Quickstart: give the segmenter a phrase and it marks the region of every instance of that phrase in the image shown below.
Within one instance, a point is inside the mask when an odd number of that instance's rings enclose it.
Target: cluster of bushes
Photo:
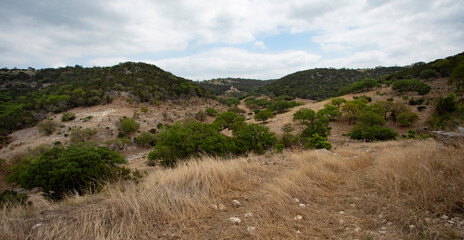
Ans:
[[[420,95],[425,95],[429,93],[431,89],[431,88],[428,84],[423,83],[416,79],[406,79],[402,80],[398,80],[394,82],[393,83],[392,89],[397,91],[400,92],[415,91]]]
[[[350,93],[354,93],[363,91],[367,91],[375,87],[380,87],[381,85],[376,79],[368,78],[364,78],[362,81],[356,82],[353,83],[348,86],[341,88],[337,93],[338,96],[344,95]]]
[[[11,172],[7,177],[7,181],[16,183],[26,189],[38,187],[42,189],[46,197],[55,200],[61,199],[68,194],[76,193],[83,194],[89,192],[99,191],[104,184],[109,181],[115,181],[121,179],[127,179],[131,177],[131,172],[129,169],[119,166],[126,162],[125,158],[117,152],[113,151],[106,147],[99,146],[89,143],[78,143],[65,148],[59,145],[49,148],[45,148],[40,151],[32,154],[28,154],[17,163],[10,168]]]
[[[443,97],[438,99],[435,105],[435,110],[432,116],[426,122],[432,129],[439,130],[451,131],[455,129],[464,123],[464,98],[457,100],[456,95],[450,93],[447,97]]]

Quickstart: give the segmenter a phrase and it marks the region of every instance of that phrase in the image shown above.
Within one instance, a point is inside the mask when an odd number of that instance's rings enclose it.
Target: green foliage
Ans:
[[[214,109],[212,108],[207,108],[205,111],[206,114],[210,116],[216,116],[218,112]]]
[[[331,104],[338,107],[339,108],[341,104],[345,103],[346,101],[346,99],[338,97],[334,98],[331,99]]]
[[[292,123],[287,123],[282,127],[282,131],[285,133],[289,133],[295,130],[295,128],[290,124]]]
[[[39,132],[48,136],[52,134],[56,129],[57,125],[53,120],[49,120],[47,119],[38,124],[38,128]]]
[[[431,88],[428,84],[423,83],[416,79],[405,79],[403,80],[399,80],[394,82],[392,88],[392,89],[397,91],[400,92],[415,91],[420,95],[425,95],[429,93],[431,89]]]
[[[257,121],[266,122],[269,118],[273,118],[274,116],[271,110],[266,109],[266,110],[261,111],[254,116],[254,119]]]
[[[416,137],[416,132],[414,130],[410,129],[409,129],[407,134],[407,138],[410,139],[415,139]]]
[[[287,111],[289,109],[299,105],[300,104],[294,101],[292,101],[280,100],[275,103],[274,103],[268,107],[268,109],[274,112],[279,113],[283,113]]]
[[[365,111],[361,113],[360,113],[358,117],[358,119],[362,125],[370,126],[379,125],[384,125],[386,121],[385,120],[382,116],[374,112],[370,111]]]
[[[335,106],[330,104],[326,104],[324,108],[319,110],[316,114],[320,117],[326,118],[330,120],[333,120],[337,118],[341,113],[338,107]]]
[[[244,115],[246,112],[246,111],[236,106],[231,108],[230,108],[226,111],[228,112],[232,112],[240,115]]]
[[[141,107],[141,112],[146,113],[148,112],[148,108],[144,107]]]
[[[220,114],[219,114],[213,123],[213,125],[217,126],[220,130],[228,128],[235,122],[240,121],[244,121],[245,119],[244,117],[240,116],[236,113],[232,112],[225,112]]]
[[[234,141],[218,132],[217,128],[212,125],[199,122],[188,123],[180,123],[178,122],[158,135],[158,140],[153,151],[150,152],[148,158],[150,161],[161,160],[161,163],[166,166],[174,166],[178,160],[181,160],[189,157],[198,156],[201,154],[207,154],[225,157],[229,153],[236,153],[236,147]]]
[[[199,121],[204,121],[206,119],[206,115],[205,112],[201,111],[197,112],[195,115],[195,119]]]
[[[27,195],[23,193],[19,193],[19,194],[14,191],[10,190],[6,190],[1,193],[0,194],[0,209],[4,207],[5,206],[12,206],[16,205],[21,204],[21,205],[26,204],[27,200]]]
[[[426,79],[437,78],[439,76],[438,72],[434,69],[425,69],[420,72],[419,77],[422,79]]]
[[[141,132],[140,135],[135,138],[135,142],[140,145],[145,146],[143,147],[150,146],[154,146],[156,143],[156,137],[155,135],[148,132]]]
[[[462,62],[453,70],[450,80],[449,78],[449,84],[454,84],[456,87],[456,93],[460,95],[462,95],[464,92],[464,61],[460,61]]]
[[[265,150],[271,147],[276,143],[277,139],[274,133],[270,131],[267,127],[256,124],[244,124],[242,127],[233,129],[233,135],[238,145],[242,151],[252,151],[258,154],[264,154]]]
[[[456,101],[456,97],[454,94],[449,94],[447,97],[443,97],[438,100],[436,106],[435,111],[431,118],[429,118],[426,122],[432,129],[439,130],[451,131],[464,123],[464,100]]]
[[[220,95],[233,96],[239,96],[246,95],[252,92],[256,89],[264,86],[272,81],[255,80],[251,79],[229,78],[223,79],[214,79],[206,81],[194,82],[199,86],[204,88],[218,96]],[[239,92],[227,92],[232,88],[239,90]]]
[[[441,115],[453,113],[456,109],[457,108],[457,104],[455,100],[456,98],[457,97],[453,94],[449,94],[447,97],[443,97],[439,99],[435,110],[438,115]]]
[[[14,166],[11,168],[13,172],[8,177],[8,181],[15,182],[24,188],[29,189],[36,187],[40,187],[43,191],[45,196],[55,200],[59,200],[67,194],[74,192],[81,194],[91,191],[96,191],[100,190],[103,183],[109,181],[113,181],[128,176],[131,170],[117,166],[126,162],[123,156],[105,147],[97,147],[82,144],[78,145],[72,145],[67,148],[60,146],[53,147],[32,161],[24,158],[22,163]]]
[[[91,139],[94,135],[98,133],[98,130],[96,129],[84,128],[86,129],[74,129],[70,131],[70,142],[73,143],[85,142]]]
[[[128,135],[136,131],[140,128],[140,124],[135,121],[135,120],[131,118],[124,117],[120,119],[118,129],[121,134],[125,136],[126,135]]]
[[[386,140],[395,139],[398,134],[391,129],[377,125],[372,126],[366,125],[356,125],[352,130],[349,134],[349,135],[352,139],[365,140],[373,141],[374,140]]]
[[[316,113],[314,110],[306,108],[301,108],[294,114],[293,115],[293,120],[296,121],[300,121],[304,124],[309,123],[313,123],[316,118]]]
[[[332,147],[331,143],[328,142],[326,137],[319,136],[317,133],[314,133],[307,141],[306,147],[313,149],[325,149],[330,150]]]
[[[76,117],[75,113],[70,112],[66,112],[64,113],[63,113],[61,118],[62,122],[68,122],[74,120]]]
[[[279,153],[282,152],[285,147],[284,145],[279,143],[280,144],[277,144],[274,146],[275,150],[275,152]]]
[[[320,100],[335,96],[340,89],[349,85],[355,82],[361,81],[366,78],[378,79],[381,76],[394,73],[403,69],[402,67],[380,67],[373,69],[366,69],[362,71],[351,69],[343,69],[321,68],[302,71],[291,74],[281,78],[259,89],[258,92],[269,94],[274,94],[275,96],[288,95],[294,97],[309,99]]]
[[[125,149],[133,143],[127,138],[123,137],[122,138],[118,138],[112,139],[105,141],[105,144],[113,150],[117,150],[121,151]]]
[[[342,107],[342,111],[343,117],[347,119],[348,120],[350,125],[352,124],[354,120],[356,120],[361,111],[360,105],[352,101],[345,103]]]
[[[403,112],[397,115],[396,120],[402,127],[408,127],[412,125],[416,122],[417,122],[419,118],[417,114],[412,112],[406,111],[408,112]]]
[[[367,91],[375,87],[379,87],[382,85],[378,83],[377,80],[370,78],[365,78],[361,81],[355,82],[346,87],[341,88],[337,93],[338,96],[344,95],[350,93],[354,93],[363,91]]]
[[[316,118],[313,122],[309,122],[305,123],[306,127],[301,133],[302,138],[303,137],[311,137],[315,134],[317,134],[322,137],[326,137],[330,135],[331,129],[328,118]]]

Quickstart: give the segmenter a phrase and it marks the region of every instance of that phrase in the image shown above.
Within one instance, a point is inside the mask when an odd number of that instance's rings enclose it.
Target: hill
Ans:
[[[221,79],[216,79],[204,81],[196,82],[195,83],[200,86],[204,88],[218,96],[238,97],[245,95],[254,91],[255,90],[273,82],[275,80],[258,80],[252,79],[230,78],[219,78]]]
[[[388,75],[403,70],[403,67],[379,67],[371,69],[345,69],[323,68],[312,69],[298,72],[285,76],[257,90],[262,93],[273,94],[277,96],[286,95],[307,99],[320,100],[330,97],[336,96],[338,90],[352,83],[363,80],[365,78],[377,78]]]
[[[59,113],[79,106],[92,106],[111,102],[113,98],[122,92],[127,92],[131,101],[142,102],[149,102],[156,104],[163,100],[182,98],[210,96],[209,92],[187,80],[173,75],[153,65],[142,63],[125,62],[111,67],[102,67],[84,68],[80,66],[51,69],[30,70],[4,69],[0,70],[0,133],[2,134],[34,125],[45,118],[48,112]]]

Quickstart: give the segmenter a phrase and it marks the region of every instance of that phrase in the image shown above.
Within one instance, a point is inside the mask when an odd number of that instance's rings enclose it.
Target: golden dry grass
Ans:
[[[370,239],[455,239],[464,237],[463,226],[458,224],[463,221],[464,171],[463,150],[444,146],[432,140],[422,141],[404,141],[377,143],[352,143],[339,147],[335,152],[315,151],[299,151],[263,156],[249,156],[225,161],[207,157],[184,164],[174,169],[158,170],[152,173],[139,184],[124,183],[108,186],[104,192],[93,196],[73,196],[61,203],[51,203],[36,207],[18,207],[2,212],[0,218],[0,236],[5,239]],[[238,217],[243,221],[239,224],[231,224],[229,217]],[[232,204],[233,199],[240,200],[241,206],[235,208]],[[225,204],[226,210],[216,209],[217,204]],[[246,212],[253,212],[253,217],[243,218]],[[255,227],[255,231],[246,231],[249,226]],[[298,215],[302,216],[301,220],[293,219]],[[446,214],[449,220],[440,218]],[[448,223],[454,217],[455,224]]]

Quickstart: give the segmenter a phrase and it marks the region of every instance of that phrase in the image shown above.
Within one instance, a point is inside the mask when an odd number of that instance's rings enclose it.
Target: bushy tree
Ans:
[[[314,110],[306,108],[301,108],[294,114],[293,115],[293,120],[296,121],[300,121],[304,124],[308,123],[312,123],[316,118],[316,113]]]
[[[21,205],[26,204],[28,196],[24,193],[18,193],[14,191],[10,190],[6,190],[1,193],[0,194],[0,209],[1,209],[5,206],[12,206],[16,205],[21,204]]]
[[[260,121],[264,123],[265,122],[270,118],[273,118],[274,116],[272,112],[273,111],[271,111],[267,109],[265,110],[263,110],[257,113],[254,117],[254,118],[256,121]]]
[[[286,112],[289,109],[295,106],[290,102],[283,100],[281,100],[275,103],[270,106],[269,107],[270,110],[277,113],[282,113]]]
[[[318,117],[322,117],[332,120],[336,119],[341,113],[338,107],[335,106],[330,104],[326,104],[324,108],[319,110],[317,113]]]
[[[95,191],[100,189],[102,183],[115,180],[129,175],[130,170],[119,166],[127,161],[120,154],[105,147],[98,147],[82,144],[78,145],[72,145],[67,148],[60,146],[56,146],[45,152],[39,157],[35,159],[23,159],[21,163],[12,167],[13,172],[8,177],[8,181],[17,183],[22,187],[28,189],[39,187],[43,190],[44,195],[52,199],[58,200],[69,193],[75,192],[82,194],[90,190]]]
[[[225,112],[220,114],[219,114],[213,123],[213,125],[217,126],[220,130],[228,128],[235,122],[239,121],[243,121],[246,119],[242,116],[240,116],[236,113],[232,112]]]
[[[419,75],[420,78],[423,79],[437,78],[439,75],[437,71],[433,69],[426,69],[422,71],[421,71]]]
[[[62,122],[68,122],[74,120],[76,117],[75,113],[70,112],[66,112],[64,113],[63,113],[61,118]]]
[[[135,120],[131,118],[124,117],[120,119],[118,129],[121,134],[125,136],[126,135],[128,135],[136,131],[140,128],[140,124],[135,121]]]
[[[325,149],[330,150],[332,147],[331,143],[327,142],[327,137],[324,137],[320,136],[316,133],[311,136],[311,137],[307,139],[307,142],[306,147],[314,149]]]
[[[412,125],[416,122],[417,122],[419,118],[417,114],[416,113],[407,111],[408,112],[399,113],[401,114],[397,115],[396,120],[400,125],[404,127],[408,127]]]
[[[39,132],[40,132],[48,136],[52,134],[56,129],[57,125],[53,120],[49,120],[47,119],[38,124],[38,127],[37,125]]]
[[[353,128],[349,135],[352,139],[365,140],[371,140],[369,141],[378,140],[386,140],[395,139],[398,134],[391,129],[386,127],[384,127],[377,125],[370,126],[362,125],[358,125]]]
[[[182,123],[178,122],[158,135],[158,140],[153,151],[150,152],[148,157],[150,161],[160,160],[163,165],[168,166],[174,166],[177,161],[194,156],[199,156],[199,154],[207,154],[219,156],[225,156],[230,153],[236,153],[236,148],[234,142],[229,138],[219,133],[217,128],[212,125],[199,122],[188,122]]]
[[[462,62],[455,68],[454,69],[450,78],[449,81],[450,84],[454,84],[456,87],[456,93],[460,95],[462,95],[464,92],[464,61],[460,61]]]
[[[241,127],[233,130],[233,135],[237,142],[237,143],[242,150],[248,151],[252,151],[256,153],[260,154],[264,153],[266,149],[270,148],[276,143],[277,139],[274,133],[270,131],[267,127],[256,124],[245,124]]]
[[[214,109],[212,108],[207,108],[205,111],[206,114],[210,116],[214,116],[217,115],[218,112]]]
[[[338,97],[334,98],[332,98],[331,103],[333,105],[338,107],[339,108],[341,104],[345,103],[346,101],[346,99]]]
[[[94,135],[98,133],[98,130],[96,129],[84,128],[86,129],[74,129],[70,131],[70,141],[71,143],[75,143],[84,142],[90,140]]]
[[[111,139],[106,141],[105,140],[105,144],[113,150],[117,150],[121,151],[126,149],[126,148],[132,144],[131,140],[127,139],[129,138],[122,137],[120,138]]]
[[[379,125],[383,125],[386,122],[384,118],[378,114],[371,111],[365,111],[361,113],[360,113],[358,117],[358,121],[359,120],[361,124],[369,126]]]
[[[155,135],[148,132],[141,132],[140,135],[135,138],[135,141],[136,143],[145,147],[150,146],[154,146],[156,142],[156,137]]]
[[[347,119],[348,120],[350,125],[356,120],[358,116],[361,112],[359,105],[353,102],[346,102],[342,107],[342,111],[343,117]]]

